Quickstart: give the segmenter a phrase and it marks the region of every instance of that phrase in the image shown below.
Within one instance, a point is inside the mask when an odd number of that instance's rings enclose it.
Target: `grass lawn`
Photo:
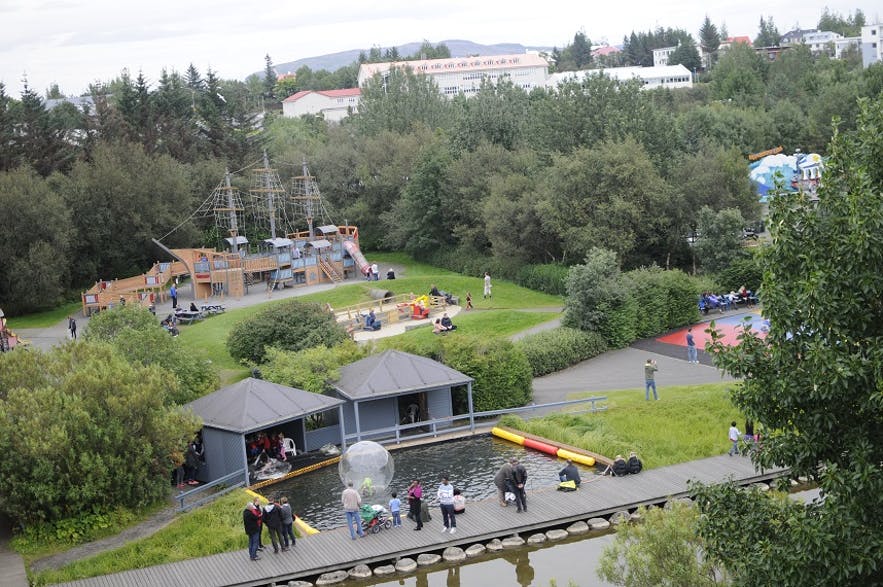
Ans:
[[[242,489],[234,490],[211,503],[180,516],[168,526],[149,537],[129,543],[118,549],[75,562],[56,571],[45,571],[37,574],[31,579],[38,585],[68,581],[183,560],[247,548],[247,538],[242,529],[242,509],[251,496]]]
[[[453,319],[457,327],[456,331],[443,335],[447,337],[454,337],[461,335],[477,334],[488,337],[506,337],[534,326],[557,318],[561,314],[554,312],[528,312],[513,310],[462,312]],[[418,342],[429,342],[440,336],[433,334],[431,324],[415,329],[395,337],[378,340],[378,345],[382,348],[388,345],[395,346],[397,341]]]
[[[57,308],[43,312],[12,318],[7,318],[8,327],[12,329],[43,328],[54,326],[71,314],[81,318],[82,303],[78,301],[76,302],[71,302]]]
[[[503,425],[589,450],[611,458],[619,454],[626,456],[630,450],[636,451],[648,469],[723,454],[729,449],[727,433],[731,421],[741,422],[743,418],[730,401],[728,391],[734,383],[717,383],[705,385],[661,387],[659,401],[645,401],[643,388],[592,394],[578,394],[574,398],[601,395],[608,397],[608,410],[597,414],[556,414],[526,421],[511,415],[503,417]]]

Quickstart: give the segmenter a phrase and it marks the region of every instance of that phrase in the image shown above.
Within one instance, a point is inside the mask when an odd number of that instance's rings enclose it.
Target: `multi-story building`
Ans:
[[[677,46],[673,46],[671,47],[659,48],[653,50],[653,63],[654,67],[667,66],[668,64],[668,60],[673,52],[677,49]]]
[[[550,75],[547,84],[549,88],[554,88],[566,81],[575,81],[580,82],[588,76],[602,74],[619,81],[629,81],[635,79],[639,80],[643,85],[643,89],[670,88],[688,88],[693,86],[692,73],[683,65],[679,64],[671,66],[647,67],[623,67],[555,73]]]
[[[443,95],[450,98],[460,94],[468,96],[478,92],[484,79],[494,83],[504,79],[512,82],[515,86],[528,91],[536,87],[543,87],[548,73],[548,62],[537,54],[526,53],[524,54],[466,57],[442,59],[362,64],[359,69],[358,82],[360,87],[377,74],[384,76],[394,68],[408,68],[416,74],[424,74],[434,81]]]
[[[883,61],[883,45],[881,37],[881,31],[883,31],[883,25],[877,24],[862,26],[861,47],[863,66],[866,67],[878,62]]]
[[[302,115],[321,115],[326,121],[339,122],[351,113],[357,112],[361,93],[359,88],[344,89],[312,91],[300,91],[287,98],[283,102],[283,116],[288,117],[298,117]]]

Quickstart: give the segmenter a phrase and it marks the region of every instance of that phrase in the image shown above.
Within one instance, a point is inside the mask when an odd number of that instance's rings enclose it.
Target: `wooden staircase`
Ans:
[[[327,260],[321,257],[317,259],[320,268],[325,275],[335,284],[339,283],[343,280],[343,276],[334,266],[334,265]]]

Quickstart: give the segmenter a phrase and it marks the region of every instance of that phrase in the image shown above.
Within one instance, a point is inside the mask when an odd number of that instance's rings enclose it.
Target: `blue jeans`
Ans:
[[[362,526],[360,516],[358,511],[346,511],[347,525],[349,529],[352,539],[356,540],[356,531],[354,531],[354,526],[357,530],[357,534],[361,537],[365,536]]]
[[[645,399],[649,401],[649,392],[652,387],[654,399],[658,400],[657,390],[656,387],[655,380],[645,380]]]
[[[456,528],[456,520],[454,512],[454,508],[453,504],[440,504],[443,520],[445,528]]]
[[[296,538],[293,532],[293,523],[287,524],[283,522],[283,529],[282,533],[283,543],[284,547],[289,547],[289,545],[296,545]]]
[[[251,559],[257,558],[258,549],[260,541],[260,533],[256,532],[248,535],[249,545],[248,544],[249,555]]]
[[[696,346],[688,346],[687,351],[688,361],[693,362],[698,362],[698,354]]]
[[[393,525],[396,527],[402,526],[401,521],[400,511],[394,511],[390,513],[392,513],[392,517]]]

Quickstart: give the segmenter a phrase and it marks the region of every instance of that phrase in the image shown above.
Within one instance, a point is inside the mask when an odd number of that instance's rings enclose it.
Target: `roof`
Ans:
[[[615,46],[604,46],[592,51],[592,56],[604,56],[613,54],[621,52],[621,49]]]
[[[723,42],[731,44],[742,43],[750,45],[753,44],[749,36],[736,36],[734,37],[729,37]]]
[[[236,245],[243,244],[248,244],[248,239],[244,236],[239,235],[234,237],[227,237],[223,240],[231,244],[234,244],[234,240]]]
[[[471,377],[431,359],[395,350],[388,350],[342,367],[339,380],[331,384],[344,396],[351,400],[373,399],[425,390],[462,385],[472,381]]]
[[[248,378],[224,388],[185,405],[197,415],[201,417],[205,426],[245,434],[250,433],[333,408],[345,402],[339,399],[253,378]]]
[[[324,234],[339,234],[339,228],[335,225],[323,225],[316,228]]]
[[[589,76],[602,74],[616,80],[627,81],[635,78],[643,80],[652,79],[691,76],[690,70],[681,64],[647,67],[621,67],[563,72],[550,75],[547,83],[548,87],[555,87],[566,81],[575,81],[580,82]]]
[[[331,244],[328,240],[324,239],[316,239],[318,240],[310,241],[307,243],[315,248],[326,248],[331,246]]]
[[[476,71],[525,67],[548,67],[548,62],[537,54],[531,53],[518,54],[464,57],[440,59],[374,63],[365,63],[360,66],[359,75],[360,80],[371,77],[377,73],[388,71],[393,67],[409,68],[415,73],[421,73],[429,75],[441,73]]]
[[[347,88],[343,89],[323,90],[306,90],[300,91],[285,99],[283,102],[294,102],[310,94],[318,94],[329,98],[352,97],[358,97],[362,94],[360,88]]]
[[[278,237],[276,238],[272,238],[264,239],[263,242],[271,245],[275,248],[281,248],[288,247],[292,246],[293,242],[291,239]]]

